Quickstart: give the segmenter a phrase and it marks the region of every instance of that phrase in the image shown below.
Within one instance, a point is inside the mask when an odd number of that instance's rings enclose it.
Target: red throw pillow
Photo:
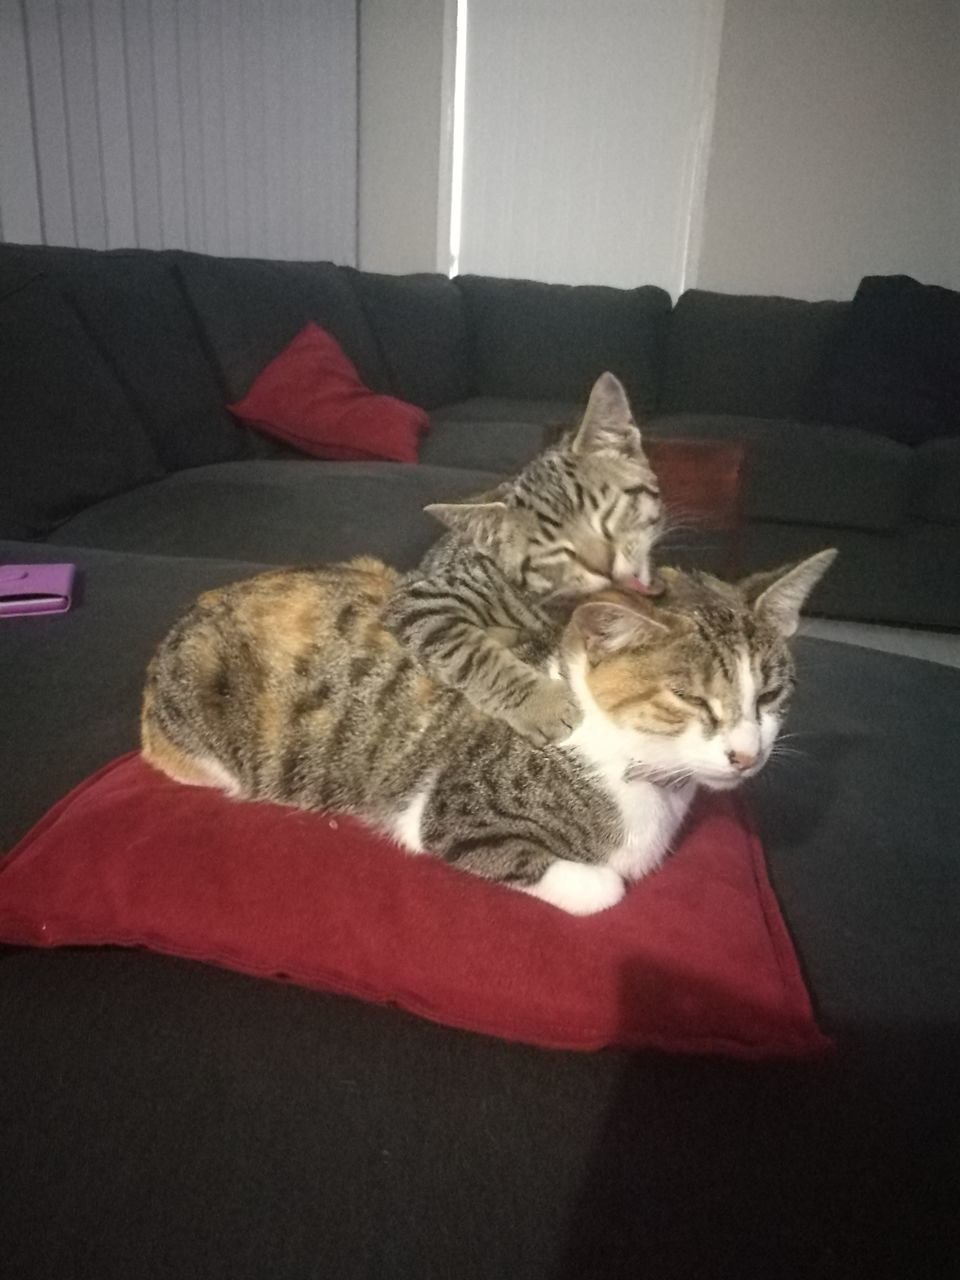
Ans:
[[[292,342],[263,369],[244,398],[227,408],[241,421],[317,457],[328,459],[417,462],[419,437],[428,430],[428,414],[416,406],[387,395],[375,394],[366,388],[337,340],[314,323],[308,323]]]
[[[486,882],[429,857],[408,855],[350,820],[259,803],[238,803],[215,791],[176,784],[132,754],[107,766],[59,803],[0,866],[0,940],[16,944],[137,946],[394,1005],[445,1024],[550,1047],[590,1050],[609,1045],[752,1058],[813,1053],[830,1044],[816,1027],[794,952],[765,873],[762,851],[737,798],[712,795],[697,807],[680,845],[661,870],[633,887],[617,907],[590,917],[577,918],[523,894]]]

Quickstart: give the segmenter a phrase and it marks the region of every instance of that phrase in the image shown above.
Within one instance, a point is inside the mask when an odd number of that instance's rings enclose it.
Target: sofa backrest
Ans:
[[[354,364],[363,382],[374,392],[389,392],[389,379],[373,333],[356,294],[343,270],[329,262],[292,262],[251,259],[222,258],[171,250],[163,255],[171,263],[197,319],[210,357],[220,374],[225,401],[233,403],[245,395],[261,370],[291,342],[308,322],[314,322],[334,336]]]
[[[828,416],[830,370],[839,339],[851,304],[831,301],[811,302],[780,297],[737,296],[692,289],[681,295],[669,319],[660,406],[664,412],[711,412],[763,418],[822,421]]]
[[[656,406],[663,341],[671,305],[668,293],[651,285],[628,290],[601,286],[573,286],[465,275],[455,280],[466,301],[475,388],[478,395],[524,399],[584,401],[595,378],[608,369],[621,378],[637,412],[649,412]]]
[[[428,410],[466,399],[473,394],[471,359],[466,309],[463,295],[454,282],[442,275],[421,273],[397,276],[342,268],[355,291],[375,337],[389,381],[390,393]]]
[[[2,244],[0,248],[0,279],[13,273],[40,275],[72,307],[88,336],[116,376],[167,471],[255,456],[258,450],[251,434],[237,425],[225,409],[221,386],[215,371],[204,354],[196,322],[178,284],[162,254],[146,250],[99,251]]]
[[[71,305],[44,276],[26,271],[17,277],[8,258],[0,266],[0,537],[18,539],[41,537],[89,505],[161,478],[164,470],[132,403]]]

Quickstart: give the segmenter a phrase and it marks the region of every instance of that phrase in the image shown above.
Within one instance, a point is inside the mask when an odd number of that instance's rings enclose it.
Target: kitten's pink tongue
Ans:
[[[646,585],[639,577],[634,576],[625,579],[624,585],[627,589],[635,591],[640,594],[646,596],[657,596],[663,593],[663,585],[655,581]]]

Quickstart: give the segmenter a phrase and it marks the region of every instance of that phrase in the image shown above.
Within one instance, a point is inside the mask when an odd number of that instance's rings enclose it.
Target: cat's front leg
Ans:
[[[522,701],[515,707],[505,708],[500,712],[501,716],[515,731],[535,745],[544,746],[563,740],[575,729],[582,719],[582,712],[567,685],[563,681],[542,677],[524,689]]]
[[[535,885],[522,886],[523,891],[571,914],[583,916],[594,914],[615,905],[623,898],[626,889],[624,879],[609,866],[582,863],[565,859],[555,859]]]

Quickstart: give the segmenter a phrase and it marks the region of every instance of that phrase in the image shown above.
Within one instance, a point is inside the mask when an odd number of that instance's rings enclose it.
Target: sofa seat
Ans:
[[[828,424],[702,413],[659,414],[650,420],[646,431],[651,438],[738,439],[748,444],[746,510],[749,519],[884,532],[896,530],[909,518],[914,484],[914,462],[912,449],[858,428]]]
[[[431,422],[466,422],[485,423],[501,421],[541,425],[575,422],[585,406],[573,400],[522,399],[492,396],[479,396],[442,406],[431,413]]]
[[[572,401],[527,399],[481,396],[442,406],[430,414],[430,432],[421,444],[420,462],[430,465],[492,469],[516,473],[543,448],[545,427],[575,422],[584,407]]]
[[[835,527],[817,527],[755,521],[745,528],[738,561],[744,574],[800,559],[827,547],[836,547],[841,554],[817,588],[809,614],[830,618],[903,626],[960,629],[960,544],[955,527],[911,520],[895,533],[873,533],[863,530]],[[694,563],[710,563],[702,553],[685,558]]]
[[[928,441],[915,449],[915,465],[917,473],[917,516],[936,524],[960,526],[960,435]]]
[[[824,1027],[838,1038],[838,1052],[826,1063],[741,1063],[650,1054],[548,1052],[429,1024],[392,1008],[230,973],[194,962],[111,948],[8,950],[0,959],[0,1160],[6,1186],[0,1209],[4,1276],[139,1280],[201,1276],[208,1280],[440,1277],[462,1280],[666,1280],[671,1276],[901,1279],[950,1275],[955,1195],[957,1036],[956,858],[945,835],[960,824],[953,746],[960,734],[960,678],[947,667],[801,638],[800,678],[789,725],[806,752],[748,784],[774,881]],[[245,575],[255,566],[63,549],[82,569],[85,597],[71,613],[0,626],[1,774],[0,849],[12,843],[68,787],[118,752],[135,747],[143,670],[152,648],[197,592]],[[44,544],[5,544],[0,560],[43,559]]]
[[[429,503],[478,493],[503,479],[492,472],[390,463],[325,462],[299,459],[228,463],[186,470],[92,506],[56,529],[47,541],[71,546],[183,557],[207,557],[277,564],[338,560],[362,554],[380,556],[399,568],[413,567],[442,530],[421,508]]]

